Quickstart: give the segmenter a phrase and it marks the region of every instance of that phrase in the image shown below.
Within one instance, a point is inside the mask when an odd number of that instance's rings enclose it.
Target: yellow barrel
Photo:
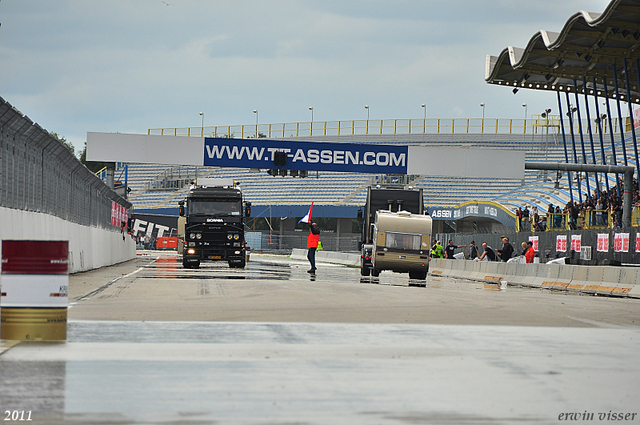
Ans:
[[[0,338],[6,340],[37,341],[57,341],[66,340],[67,330],[67,308],[43,308],[5,307],[0,309],[1,324],[0,329]]]

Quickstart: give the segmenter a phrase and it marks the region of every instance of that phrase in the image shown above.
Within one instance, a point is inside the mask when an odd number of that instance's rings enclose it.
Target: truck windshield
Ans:
[[[391,232],[387,232],[386,237],[386,241],[385,245],[387,248],[391,248],[411,250],[420,250],[421,235],[413,234],[399,233]]]
[[[224,201],[202,200],[191,200],[188,205],[188,211],[189,215],[226,215],[237,216],[241,215],[242,206],[240,201]]]

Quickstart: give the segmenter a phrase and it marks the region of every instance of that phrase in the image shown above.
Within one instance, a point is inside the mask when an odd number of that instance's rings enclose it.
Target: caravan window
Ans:
[[[421,235],[415,234],[398,233],[392,232],[387,232],[386,237],[386,242],[385,246],[388,248],[398,249],[413,250],[420,250],[421,239]]]

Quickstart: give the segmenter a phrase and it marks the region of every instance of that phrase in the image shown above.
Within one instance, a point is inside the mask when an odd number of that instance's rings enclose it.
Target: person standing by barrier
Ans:
[[[525,206],[525,207],[522,213],[522,222],[523,228],[522,226],[521,231],[531,232],[530,211],[528,210],[528,206]]]
[[[514,251],[513,247],[510,243],[508,237],[504,236],[501,239],[503,243],[503,245],[502,249],[498,250],[498,256],[499,254],[501,260],[505,262],[507,262],[512,256]]]
[[[554,218],[554,222],[553,226],[556,230],[561,229],[565,229],[566,227],[567,226],[563,224],[563,214],[561,209],[559,205],[555,208]]]
[[[527,243],[526,241],[527,249],[525,253],[526,263],[533,263],[535,252],[533,248],[533,243],[529,240]]]
[[[470,260],[474,260],[480,256],[478,249],[478,248],[475,243],[475,241],[471,241],[469,247],[469,258]]]
[[[449,240],[448,246],[445,249],[446,258],[449,259],[455,259],[454,254],[455,249],[459,248],[460,247],[466,247],[466,245],[455,245],[453,244],[453,240]]]
[[[432,258],[444,258],[443,252],[443,248],[440,242],[440,241],[433,240],[432,244],[431,255]]]
[[[310,232],[307,238],[307,243],[308,253],[307,257],[311,265],[311,269],[307,273],[315,274],[316,269],[315,260],[315,254],[318,247],[320,231],[316,223],[312,223],[310,226]]]
[[[488,261],[496,261],[496,255],[492,248],[488,246],[487,242],[482,242],[482,246],[484,250],[483,254],[479,257],[479,261],[483,261],[485,257],[486,257]]]
[[[602,226],[604,225],[603,214],[603,208],[602,199],[598,197],[595,208],[596,220],[596,225],[598,226]]]

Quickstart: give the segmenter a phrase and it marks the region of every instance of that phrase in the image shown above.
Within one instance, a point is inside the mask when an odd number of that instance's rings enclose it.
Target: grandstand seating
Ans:
[[[149,189],[150,182],[161,180],[169,170],[173,175],[233,178],[240,184],[246,199],[257,205],[305,205],[310,203],[330,205],[364,205],[366,196],[366,187],[377,183],[376,176],[351,173],[327,172],[310,172],[307,178],[279,177],[268,176],[264,170],[258,174],[250,173],[248,169],[232,168],[180,167],[152,164],[128,164],[128,183],[132,191],[129,198],[136,209],[148,209],[176,207],[178,201],[185,198],[188,185],[180,189]],[[524,181],[500,178],[497,169],[495,179],[477,179],[425,176],[421,176],[411,184],[424,190],[425,205],[453,206],[470,200],[499,202],[512,211],[519,206],[536,206],[545,212],[549,204],[564,205],[570,198],[566,175],[561,179],[558,188],[554,187],[555,172],[549,171],[545,180],[541,171],[526,170]],[[565,153],[561,135],[550,133],[547,145],[544,138],[512,135],[510,140],[501,139],[497,141],[490,140],[484,135],[481,140],[457,141],[411,141],[406,144],[430,146],[496,148],[525,151],[526,162],[544,161],[555,162],[565,162]],[[623,165],[621,142],[617,142],[616,151],[617,163]],[[612,163],[610,142],[605,151],[608,163]],[[569,157],[574,158],[570,137],[567,141]],[[592,192],[596,187],[594,176],[589,175]],[[627,151],[632,152],[632,141],[626,139]],[[615,186],[615,176],[609,176],[610,187]],[[596,149],[596,156],[601,164],[600,150]],[[577,187],[573,185],[573,193],[577,198]],[[586,186],[583,180],[582,189],[586,195]],[[589,154],[586,162],[593,163]],[[582,161],[580,145],[578,157]]]

